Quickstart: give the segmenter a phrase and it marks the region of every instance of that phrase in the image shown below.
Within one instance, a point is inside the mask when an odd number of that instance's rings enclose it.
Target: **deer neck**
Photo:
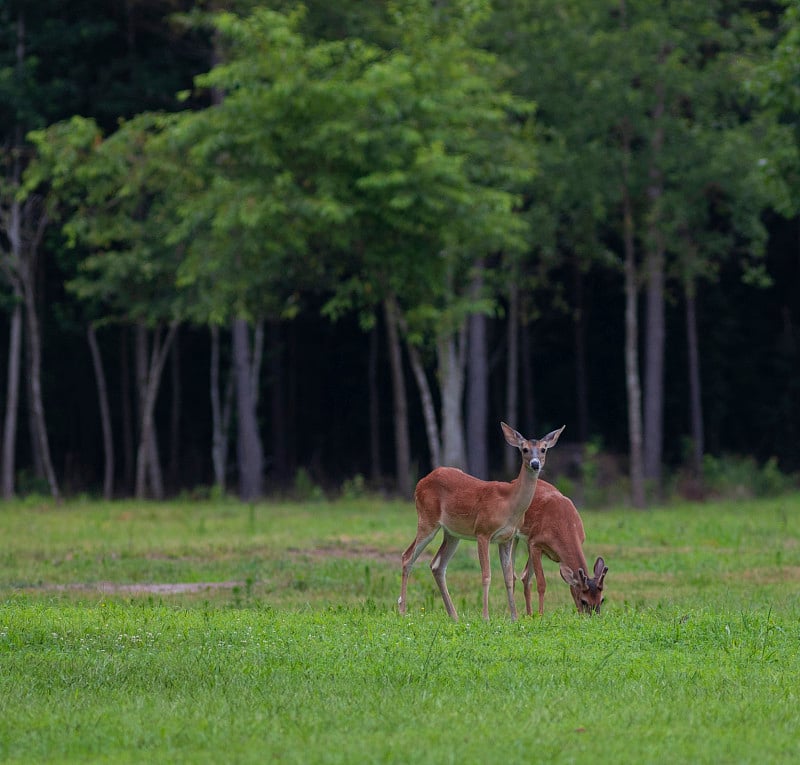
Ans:
[[[512,483],[513,487],[509,503],[512,515],[520,521],[525,514],[534,496],[539,473],[527,467],[524,463],[521,467],[519,475]]]
[[[583,569],[587,576],[590,574],[584,554],[581,542],[575,534],[565,533],[560,539],[559,549],[554,549],[560,562],[570,567],[573,571],[577,572],[579,568]]]

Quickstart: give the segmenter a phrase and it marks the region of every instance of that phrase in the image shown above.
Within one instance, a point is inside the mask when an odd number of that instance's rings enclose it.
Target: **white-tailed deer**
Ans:
[[[444,538],[430,565],[448,613],[455,621],[458,617],[446,584],[446,568],[461,539],[477,540],[483,587],[483,618],[488,619],[488,597],[491,575],[489,557],[489,544],[499,543],[499,551],[512,619],[517,617],[513,594],[514,584],[512,545],[535,491],[540,470],[544,466],[547,450],[555,445],[564,427],[550,433],[541,440],[529,440],[505,423],[501,423],[506,442],[520,450],[522,465],[518,477],[511,482],[483,481],[452,467],[438,467],[418,482],[415,493],[415,501],[418,518],[417,535],[402,557],[402,581],[398,607],[401,614],[405,614],[408,578],[414,562],[442,527]]]
[[[603,600],[604,578],[608,570],[602,557],[596,559],[591,580],[587,574],[588,568],[582,547],[585,537],[582,520],[573,502],[552,485],[544,480],[538,480],[535,494],[523,519],[518,536],[527,541],[528,561],[522,575],[527,614],[532,615],[531,592],[531,580],[535,573],[539,602],[538,613],[542,615],[546,585],[542,564],[542,554],[560,564],[560,576],[569,586],[578,611],[584,613],[599,613]]]

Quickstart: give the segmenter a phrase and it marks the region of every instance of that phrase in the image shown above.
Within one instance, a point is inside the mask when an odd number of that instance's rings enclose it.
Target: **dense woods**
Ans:
[[[615,480],[632,506],[642,507],[673,489],[703,495],[713,476],[730,468],[741,482],[800,471],[800,3],[619,0],[305,3],[166,0],[58,1],[0,0],[0,413],[0,489],[4,498],[33,492],[158,498],[184,491],[231,491],[248,500],[291,488],[299,492],[371,487],[410,496],[417,478],[438,464],[455,465],[483,478],[512,476],[499,420],[534,438],[566,423],[559,468],[576,480]]]

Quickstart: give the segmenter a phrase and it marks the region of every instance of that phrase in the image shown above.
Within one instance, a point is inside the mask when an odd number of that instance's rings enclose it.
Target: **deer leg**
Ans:
[[[531,581],[533,577],[532,552],[532,547],[529,547],[529,553],[528,560],[522,575],[524,594],[526,606],[526,614],[531,617],[532,614],[531,589]]]
[[[478,553],[482,573],[483,595],[483,618],[488,621],[489,617],[488,602],[489,598],[489,590],[491,579],[491,572],[489,556],[489,538],[485,536],[477,536]]]
[[[535,575],[536,579],[538,596],[538,609],[539,615],[543,615],[544,601],[544,597],[546,589],[546,582],[542,566],[542,552],[537,548],[532,546],[530,549],[530,557]],[[529,590],[530,592],[530,583]]]
[[[516,552],[519,538],[515,536],[512,541],[511,548],[511,562],[513,577],[513,587],[515,591],[517,577],[515,571],[515,564]]]
[[[499,555],[505,583],[511,616],[512,621],[516,621],[517,617],[517,613],[514,598],[514,582],[513,559],[513,547],[515,539],[510,540],[499,544]]]
[[[422,527],[418,527],[417,535],[415,539],[402,555],[402,568],[401,593],[398,602],[398,610],[401,615],[406,614],[406,595],[408,579],[413,565],[421,553],[432,540],[438,531],[438,525],[432,529]]]
[[[446,568],[455,551],[458,546],[460,539],[448,533],[445,528],[443,542],[430,564],[431,570],[438,586],[447,611],[449,615],[453,620],[458,621],[458,616],[449,593],[446,582]]]

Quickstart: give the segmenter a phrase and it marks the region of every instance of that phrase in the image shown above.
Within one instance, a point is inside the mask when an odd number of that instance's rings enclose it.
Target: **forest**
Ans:
[[[800,1],[603,0],[441,0],[261,2],[250,0],[0,0],[0,494],[155,498],[232,493],[247,502],[273,494],[373,490],[410,498],[417,480],[436,465],[454,465],[482,478],[512,479],[520,467],[501,435],[500,420],[533,438],[567,425],[547,468],[584,487],[614,484],[620,504],[642,508],[675,492],[702,498],[726,475],[750,492],[798,482],[800,452]]]

